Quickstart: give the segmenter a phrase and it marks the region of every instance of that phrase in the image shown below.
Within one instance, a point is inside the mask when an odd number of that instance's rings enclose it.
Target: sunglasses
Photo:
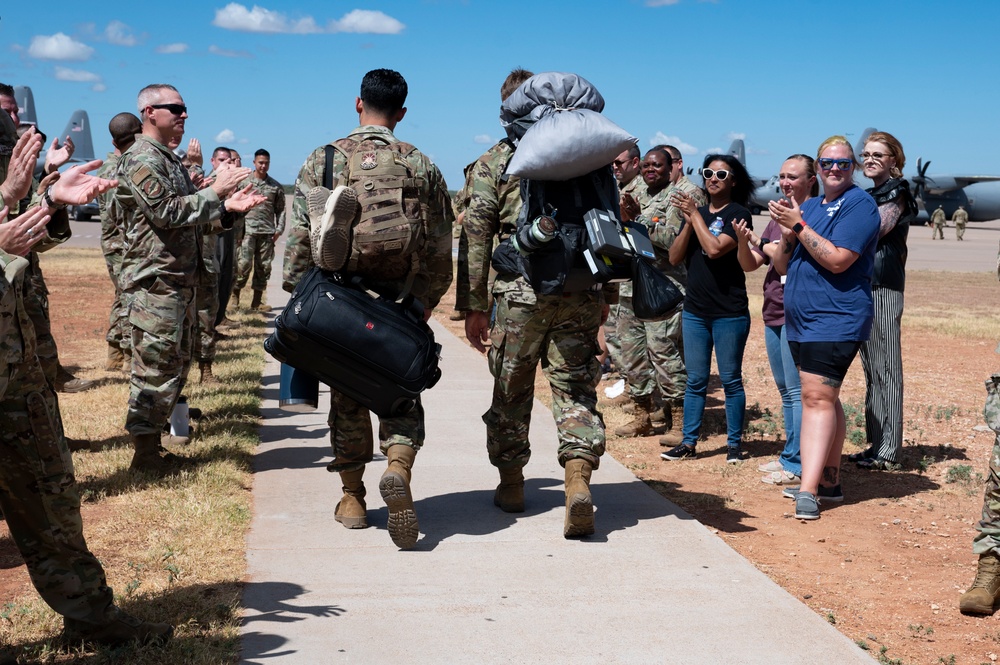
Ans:
[[[180,116],[187,113],[187,106],[180,104],[174,104],[155,104],[149,105],[150,108],[157,109],[164,109],[176,116]]]
[[[823,171],[831,171],[835,165],[842,171],[849,170],[854,164],[853,160],[844,158],[843,159],[821,158],[816,161]]]
[[[878,161],[882,161],[884,158],[892,156],[883,153],[877,152],[862,152],[860,156],[866,162],[869,158]]]
[[[703,168],[701,172],[705,180],[711,179],[713,176],[720,181],[724,181],[729,176],[731,172],[727,170],[715,170],[708,168]]]

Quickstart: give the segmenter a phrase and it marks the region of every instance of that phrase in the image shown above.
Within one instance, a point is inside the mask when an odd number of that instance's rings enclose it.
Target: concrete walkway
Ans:
[[[688,663],[872,663],[872,659],[807,607],[779,587],[698,522],[653,491],[607,454],[592,479],[598,533],[586,540],[563,539],[563,473],[556,460],[556,433],[551,413],[536,401],[531,423],[532,461],[526,468],[526,513],[507,515],[491,504],[497,475],[487,459],[482,415],[490,403],[492,381],[482,357],[435,323],[434,331],[443,348],[443,380],[424,396],[427,442],[414,467],[412,487],[422,534],[414,551],[398,551],[386,531],[387,512],[376,485],[386,463],[381,455],[367,468],[369,529],[348,531],[332,519],[340,493],[339,477],[324,470],[330,455],[326,422],[330,394],[323,392],[318,412],[292,415],[277,409],[278,365],[270,358],[265,370],[262,440],[255,462],[255,513],[247,543],[248,571],[242,639],[242,663]],[[273,287],[268,294],[272,304],[285,302],[285,294]]]

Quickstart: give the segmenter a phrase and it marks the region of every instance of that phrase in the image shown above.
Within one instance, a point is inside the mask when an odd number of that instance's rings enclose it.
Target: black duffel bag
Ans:
[[[442,374],[438,365],[441,346],[435,342],[432,331],[423,319],[423,306],[410,295],[398,302],[366,290],[360,279],[313,268],[298,284],[284,309],[275,320],[275,330],[265,341],[265,350],[278,360],[311,374],[327,385],[357,401],[380,417],[402,416],[412,409],[420,393],[436,384]]]
[[[684,296],[682,292],[672,279],[661,271],[650,261],[636,254],[633,260],[633,294],[632,298],[633,310],[637,318],[641,320],[653,320],[658,319],[670,312],[683,302]]]

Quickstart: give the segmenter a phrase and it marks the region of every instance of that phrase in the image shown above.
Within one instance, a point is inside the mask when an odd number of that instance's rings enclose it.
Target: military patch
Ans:
[[[366,170],[370,170],[376,168],[377,164],[377,156],[375,152],[366,152],[362,154],[361,164],[360,162],[360,168]]]
[[[152,175],[152,171],[148,167],[147,165],[143,164],[132,174],[131,179],[133,183],[137,185],[147,178]]]
[[[148,201],[155,201],[162,197],[164,193],[164,188],[161,182],[155,178],[149,178],[140,186]]]

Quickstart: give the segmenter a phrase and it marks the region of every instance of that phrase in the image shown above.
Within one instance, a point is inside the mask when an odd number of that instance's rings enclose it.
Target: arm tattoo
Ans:
[[[897,201],[890,201],[879,206],[879,210],[881,221],[880,226],[879,237],[883,237],[895,227],[901,217],[902,209]]]
[[[830,486],[836,486],[839,482],[839,477],[840,471],[838,467],[834,466],[827,466],[823,468],[822,477],[822,481]]]
[[[822,377],[822,385],[828,386],[836,388],[840,388],[842,384],[842,381],[833,378],[827,377]]]
[[[814,231],[810,229],[810,236],[806,243],[807,247],[812,255],[818,259],[822,257],[828,257],[831,252],[824,238]]]
[[[793,244],[789,239],[783,238],[782,241],[782,249],[785,254],[791,254],[794,248]]]

